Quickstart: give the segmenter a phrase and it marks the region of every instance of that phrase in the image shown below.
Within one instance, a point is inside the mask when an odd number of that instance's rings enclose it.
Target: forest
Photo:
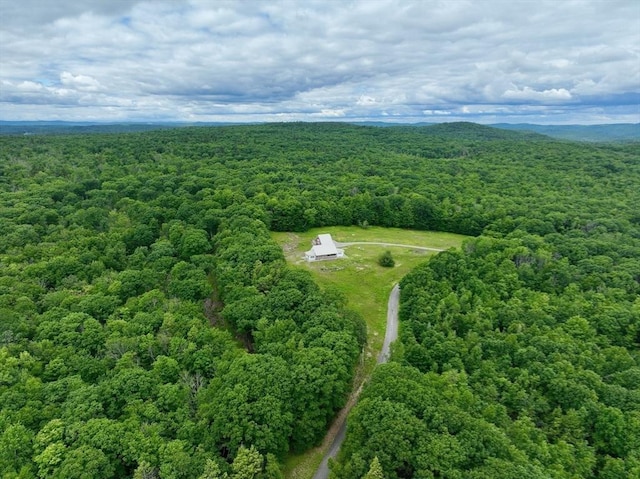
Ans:
[[[269,231],[298,231],[331,225],[373,225],[474,235],[461,249],[442,252],[409,274],[401,283],[401,336],[390,363],[377,368],[349,418],[347,439],[331,473],[336,478],[640,478],[640,143],[584,144],[465,123],[381,128],[332,123],[277,124],[184,128],[132,133],[0,137],[0,471],[3,478],[282,478],[281,465],[287,455],[316,447],[351,390],[354,371],[366,337],[366,319],[353,312],[338,291],[322,291],[308,273],[288,265]]]

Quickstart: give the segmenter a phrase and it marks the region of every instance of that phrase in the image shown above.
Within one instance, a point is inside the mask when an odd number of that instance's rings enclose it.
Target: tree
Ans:
[[[18,472],[25,465],[29,464],[32,453],[32,445],[33,433],[21,424],[9,424],[0,436],[0,470],[7,472],[11,471]]]
[[[365,476],[363,476],[363,479],[385,479],[382,467],[379,461],[377,456],[375,456],[372,461],[369,470]]]
[[[293,425],[293,416],[291,412],[291,377],[288,365],[283,359],[269,355],[256,354],[252,355],[245,354],[238,357],[225,367],[221,367],[217,377],[213,379],[202,396],[200,413],[211,422],[210,437],[220,444],[224,444],[233,455],[244,444],[250,444],[258,450],[282,455],[286,452]]]
[[[244,446],[240,447],[231,467],[233,472],[232,479],[258,479],[261,475],[263,466],[264,458],[253,445],[249,449]]]
[[[284,479],[284,475],[281,470],[277,459],[275,455],[268,453],[266,456],[265,475],[265,479]]]
[[[210,245],[206,231],[199,229],[191,228],[187,228],[184,232],[181,239],[179,252],[182,259],[188,259],[192,256],[200,254],[204,254],[208,252],[210,248]]]
[[[152,466],[148,461],[142,460],[139,464],[134,473],[133,479],[159,479],[158,469]]]
[[[56,479],[108,479],[112,477],[115,471],[114,465],[101,450],[86,445],[70,451],[52,477]]]
[[[215,460],[207,459],[203,473],[198,479],[228,479],[228,474],[222,471],[219,465]]]
[[[36,455],[33,459],[38,468],[38,477],[45,478],[53,477],[56,473],[59,466],[63,461],[67,450],[66,446],[61,442],[57,441],[51,443],[47,446],[44,449],[40,454]]]
[[[393,267],[395,266],[395,262],[390,251],[388,250],[387,250],[378,257],[378,264],[383,267]]]
[[[203,466],[198,463],[198,454],[190,450],[190,446],[188,442],[183,440],[172,440],[164,444],[160,449],[160,464],[159,473],[161,478],[166,479],[187,479],[196,478],[198,469]]]

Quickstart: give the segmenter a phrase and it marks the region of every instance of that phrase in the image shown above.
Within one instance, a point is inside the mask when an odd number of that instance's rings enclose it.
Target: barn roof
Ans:
[[[319,234],[318,237],[319,245],[313,245],[312,249],[316,256],[337,255],[338,252],[330,234]]]

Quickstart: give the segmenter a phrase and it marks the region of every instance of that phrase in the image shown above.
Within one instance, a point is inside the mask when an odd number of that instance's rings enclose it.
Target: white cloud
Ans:
[[[432,110],[426,109],[428,110],[423,110],[423,114],[428,115],[433,115],[440,116],[447,115],[445,116],[451,115],[451,112],[447,110]],[[461,113],[467,113],[467,112],[464,106]]]
[[[564,88],[554,88],[541,91],[537,91],[527,86],[521,89],[515,88],[505,91],[502,97],[509,100],[517,100],[525,102],[531,101],[536,102],[555,102],[560,101],[569,100],[573,97],[570,92]]]
[[[370,96],[366,95],[361,95],[356,102],[356,104],[361,106],[374,105],[377,103],[376,99]]]
[[[0,12],[5,20],[0,26],[0,115],[3,119],[96,118],[235,120],[267,118],[372,118],[384,116],[406,120],[438,115],[476,115],[479,121],[501,115],[530,118],[532,105],[541,118],[587,122],[604,116],[639,121],[637,99],[640,92],[640,2],[581,0],[560,2],[548,0],[533,2],[450,0],[358,0],[351,2],[304,1],[244,1],[58,0],[54,2],[0,0]]]
[[[70,88],[73,88],[79,91],[85,91],[94,92],[102,90],[103,88],[99,81],[92,77],[87,75],[78,74],[77,76],[69,72],[65,71],[60,76],[60,80],[63,85]]]
[[[345,116],[345,109],[329,109],[323,108],[319,112],[315,112],[310,114],[311,117],[332,118],[340,118]]]

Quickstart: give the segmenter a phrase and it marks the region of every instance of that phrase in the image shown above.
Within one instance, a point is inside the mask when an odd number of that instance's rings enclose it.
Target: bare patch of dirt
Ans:
[[[293,233],[287,233],[287,241],[282,246],[283,252],[287,255],[292,254],[297,248],[299,244],[300,240],[299,236]]]

